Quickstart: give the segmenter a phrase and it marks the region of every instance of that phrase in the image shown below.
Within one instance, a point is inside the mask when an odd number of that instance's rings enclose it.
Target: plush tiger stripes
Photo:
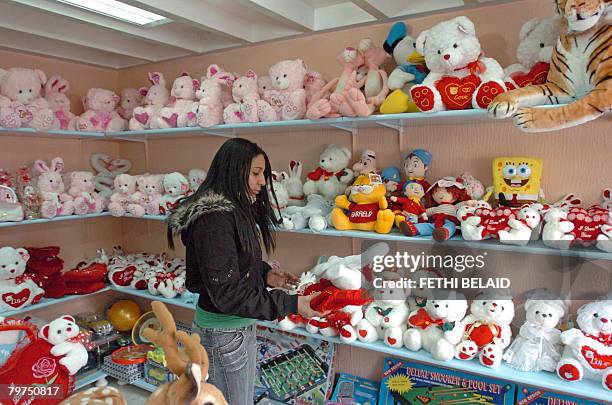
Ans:
[[[539,132],[560,129],[575,126],[596,119],[612,109],[612,10],[612,0],[555,0],[557,12],[563,16],[559,39],[553,53],[546,84],[533,85],[500,94],[488,107],[489,114],[496,118],[505,118],[513,116],[516,125],[526,132]],[[565,104],[569,104],[555,108],[534,109],[529,107],[546,104]]]

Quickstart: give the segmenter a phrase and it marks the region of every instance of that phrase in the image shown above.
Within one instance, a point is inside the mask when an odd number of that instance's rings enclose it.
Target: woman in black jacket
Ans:
[[[291,313],[299,313],[305,317],[322,316],[310,308],[310,301],[316,296],[300,297],[276,290],[268,291],[266,287],[278,287],[289,288],[297,282],[297,277],[278,269],[274,270],[262,259],[261,244],[270,253],[275,247],[274,236],[271,229],[277,222],[267,190],[272,180],[271,168],[267,155],[258,145],[245,139],[235,138],[225,142],[215,155],[205,181],[193,195],[182,200],[170,216],[168,222],[168,244],[173,248],[173,235],[179,235],[186,248],[186,288],[200,294],[193,326],[195,332],[200,334],[202,343],[208,353],[210,363],[209,382],[219,388],[230,405],[245,405],[253,403],[256,360],[255,320],[273,320]]]

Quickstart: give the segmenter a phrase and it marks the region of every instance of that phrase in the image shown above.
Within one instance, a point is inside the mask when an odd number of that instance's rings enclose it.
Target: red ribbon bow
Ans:
[[[423,308],[420,308],[415,315],[411,316],[409,320],[410,325],[423,329],[425,329],[433,324],[440,326],[444,323],[442,319],[435,319],[431,318],[427,311]]]
[[[469,63],[465,66],[460,68],[455,69],[455,71],[459,71],[467,68],[470,72],[470,74],[475,75],[480,75],[486,72],[486,65],[479,59],[483,56],[482,52],[477,58],[477,59]]]

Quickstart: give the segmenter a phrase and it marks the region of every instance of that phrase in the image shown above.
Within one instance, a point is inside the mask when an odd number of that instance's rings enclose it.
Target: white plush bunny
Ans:
[[[289,195],[288,206],[305,206],[305,200],[303,191],[302,170],[302,162],[293,160],[289,164],[289,173],[281,172],[281,181],[283,184]]]

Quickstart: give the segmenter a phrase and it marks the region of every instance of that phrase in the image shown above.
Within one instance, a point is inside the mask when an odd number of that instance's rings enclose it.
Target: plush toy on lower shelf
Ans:
[[[0,312],[18,310],[37,303],[43,297],[44,292],[28,275],[24,275],[26,268],[26,264],[30,257],[28,251],[22,248],[2,247],[0,250]]]
[[[61,357],[59,363],[67,368],[70,374],[73,375],[80,369],[86,365],[88,360],[88,356],[86,348],[77,340],[79,333],[79,327],[77,326],[73,317],[69,315],[63,315],[63,316],[51,322],[43,327],[40,332],[40,337],[46,340],[53,345],[51,352],[52,356]]]

